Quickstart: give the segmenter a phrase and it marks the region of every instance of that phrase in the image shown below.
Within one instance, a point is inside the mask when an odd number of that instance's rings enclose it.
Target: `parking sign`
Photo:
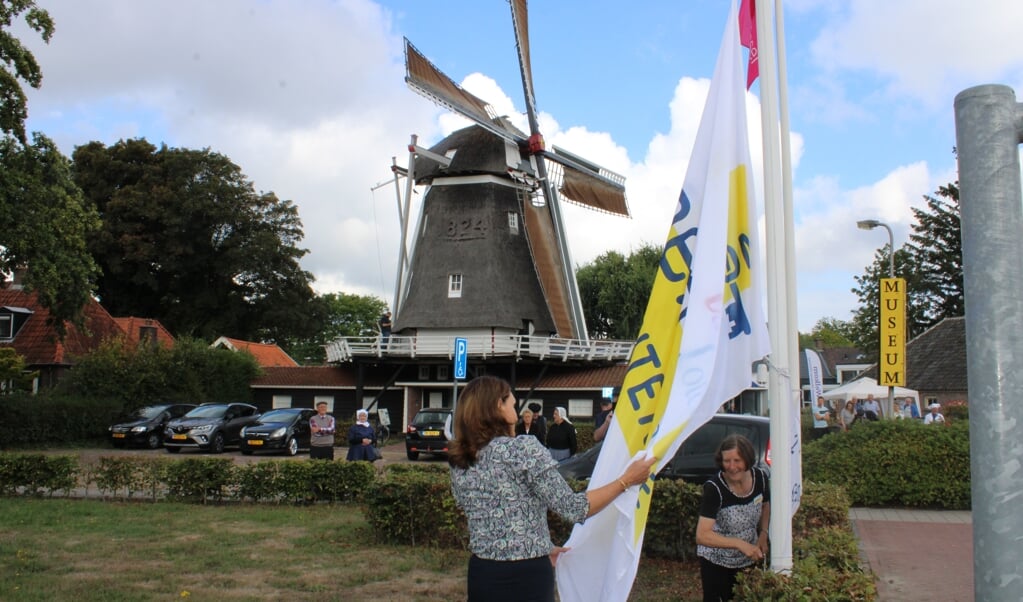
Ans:
[[[467,371],[467,338],[455,338],[454,361],[454,374],[456,379],[461,380],[465,380]]]

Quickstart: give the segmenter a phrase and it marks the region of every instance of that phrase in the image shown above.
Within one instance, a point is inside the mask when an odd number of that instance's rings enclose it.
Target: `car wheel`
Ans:
[[[419,456],[419,452],[409,451],[407,451],[407,457],[410,461],[414,461],[418,460]]]
[[[217,432],[213,437],[211,441],[210,447],[210,451],[215,454],[220,454],[224,452],[225,446],[225,441],[223,433]]]
[[[166,449],[169,453],[176,454],[180,452],[182,448],[174,447],[166,447]]]
[[[289,456],[294,456],[298,453],[299,447],[297,440],[292,436],[287,442],[285,448],[286,454]]]
[[[147,445],[149,449],[155,449],[159,448],[162,442],[160,436],[156,433],[150,433],[146,441]]]

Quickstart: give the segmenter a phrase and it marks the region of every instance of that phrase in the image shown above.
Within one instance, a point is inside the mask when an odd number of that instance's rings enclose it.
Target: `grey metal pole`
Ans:
[[[965,89],[954,100],[960,188],[963,262],[966,308],[967,359],[969,395],[975,599],[986,601],[1019,601],[1019,585],[1023,576],[1023,513],[1019,513],[1019,497],[1023,492],[1023,443],[1018,430],[1023,421],[1023,281],[1023,199],[1020,176],[1019,145],[1023,140],[1023,105],[1017,104],[1012,88],[999,85],[986,85]]]

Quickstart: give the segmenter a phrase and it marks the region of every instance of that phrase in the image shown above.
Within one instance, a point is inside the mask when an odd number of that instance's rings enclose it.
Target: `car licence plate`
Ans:
[[[123,433],[113,433],[112,436],[114,438],[125,438],[125,434]]]
[[[249,440],[247,441],[248,445],[253,446],[259,446],[263,445],[264,441],[262,440],[256,439],[252,439],[254,440]]]
[[[173,440],[185,440],[187,439],[187,435],[183,434],[173,434],[172,437]]]
[[[441,431],[437,430],[426,430],[422,432],[422,436],[433,437],[439,436],[441,435]]]

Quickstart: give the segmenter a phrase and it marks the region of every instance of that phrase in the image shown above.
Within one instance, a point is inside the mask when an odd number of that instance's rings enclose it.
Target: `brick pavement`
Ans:
[[[896,509],[853,508],[850,512],[853,528],[859,540],[861,556],[876,576],[879,598],[883,602],[972,602],[974,598],[973,586],[972,523],[969,512]]]

